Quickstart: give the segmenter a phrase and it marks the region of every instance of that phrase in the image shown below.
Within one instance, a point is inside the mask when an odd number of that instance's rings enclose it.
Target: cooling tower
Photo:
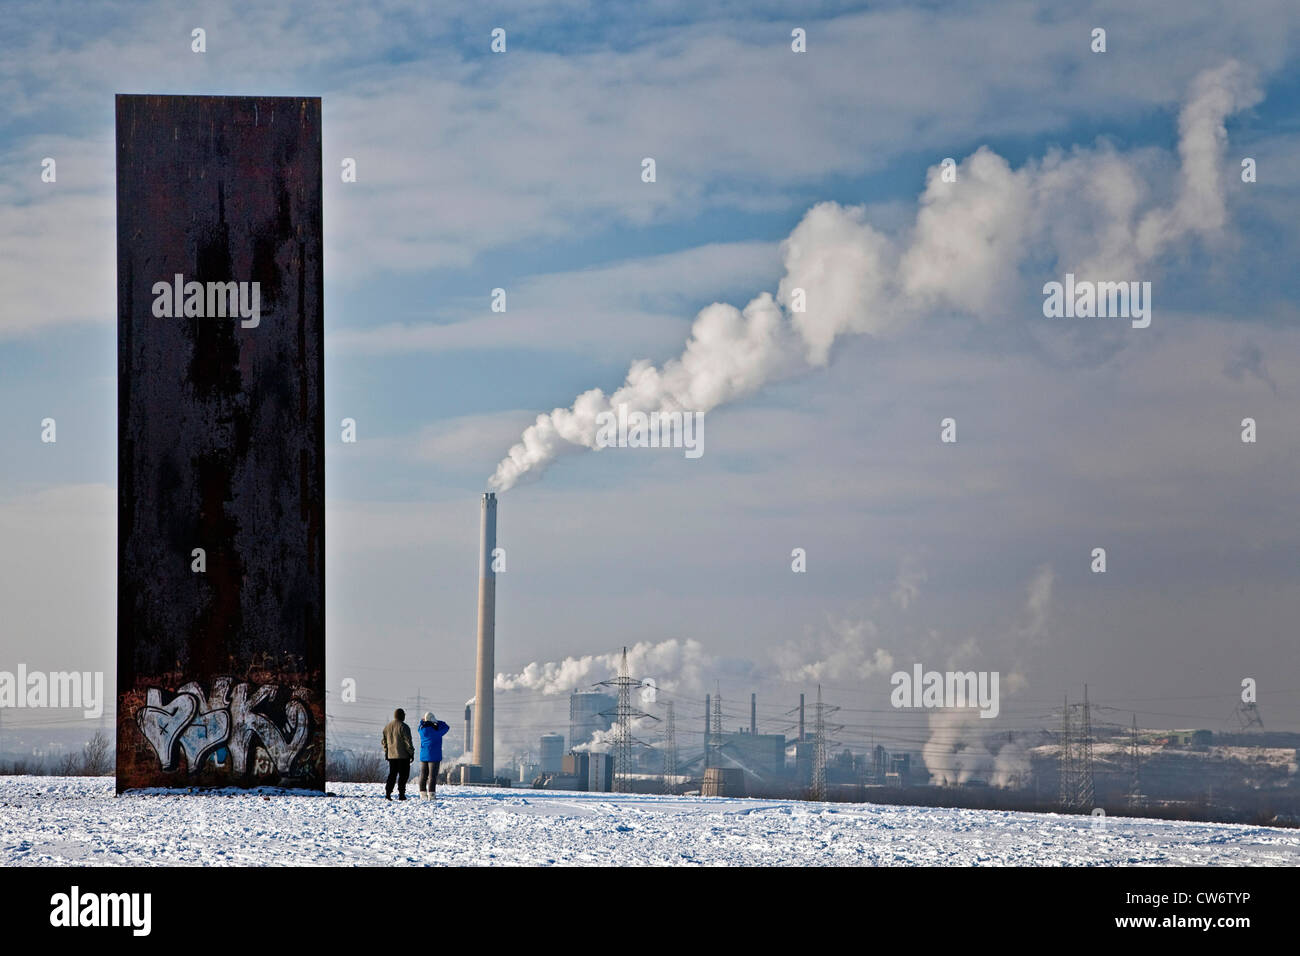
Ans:
[[[479,580],[477,630],[477,663],[475,705],[476,713],[473,720],[474,764],[481,768],[482,779],[490,780],[495,776],[493,758],[494,702],[495,574],[493,567],[493,552],[496,548],[497,503],[495,493],[487,492],[482,495],[481,509]]]

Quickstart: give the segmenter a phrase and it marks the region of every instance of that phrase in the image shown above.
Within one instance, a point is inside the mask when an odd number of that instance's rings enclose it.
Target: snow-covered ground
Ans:
[[[112,778],[0,777],[0,866],[75,864],[259,864],[400,865],[405,864],[891,865],[1300,864],[1300,831],[1261,827],[983,811],[787,801],[443,787],[435,803],[384,801],[381,785],[330,784],[334,796],[171,794],[114,796]]]

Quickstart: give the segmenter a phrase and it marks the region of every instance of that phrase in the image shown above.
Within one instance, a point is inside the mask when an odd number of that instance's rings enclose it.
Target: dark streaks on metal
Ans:
[[[119,430],[118,619],[118,791],[142,787],[278,785],[323,791],[325,734],[324,413],[321,115],[319,98],[121,95],[116,100]],[[156,317],[154,283],[172,284],[178,274],[188,283],[259,283],[260,322],[245,328],[240,316]],[[206,572],[190,569],[196,547],[206,551]]]

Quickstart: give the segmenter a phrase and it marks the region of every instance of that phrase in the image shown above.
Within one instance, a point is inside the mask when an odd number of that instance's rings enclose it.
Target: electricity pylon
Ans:
[[[663,789],[664,793],[674,793],[674,781],[677,770],[677,755],[675,737],[675,727],[674,704],[670,700],[666,705],[667,709],[664,760],[664,772]]]
[[[643,681],[631,678],[628,667],[626,646],[624,647],[618,677],[614,679],[600,682],[600,686],[614,686],[617,691],[617,706],[614,715],[603,712],[602,716],[611,716],[615,722],[615,767],[614,792],[631,792],[631,752],[634,739],[631,732],[631,724],[634,719],[644,718],[657,719],[651,715],[634,708],[631,702],[632,689],[645,686]]]

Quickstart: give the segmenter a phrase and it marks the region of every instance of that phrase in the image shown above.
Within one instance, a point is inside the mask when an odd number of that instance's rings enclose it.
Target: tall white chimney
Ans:
[[[473,752],[472,721],[472,717],[471,704],[467,703],[464,712],[464,735],[463,750],[468,760]]]
[[[479,575],[477,664],[475,706],[473,725],[474,754],[473,762],[480,767],[483,779],[490,780],[495,776],[493,748],[494,718],[495,573],[493,569],[493,552],[496,548],[497,503],[495,493],[487,492],[482,495]]]

